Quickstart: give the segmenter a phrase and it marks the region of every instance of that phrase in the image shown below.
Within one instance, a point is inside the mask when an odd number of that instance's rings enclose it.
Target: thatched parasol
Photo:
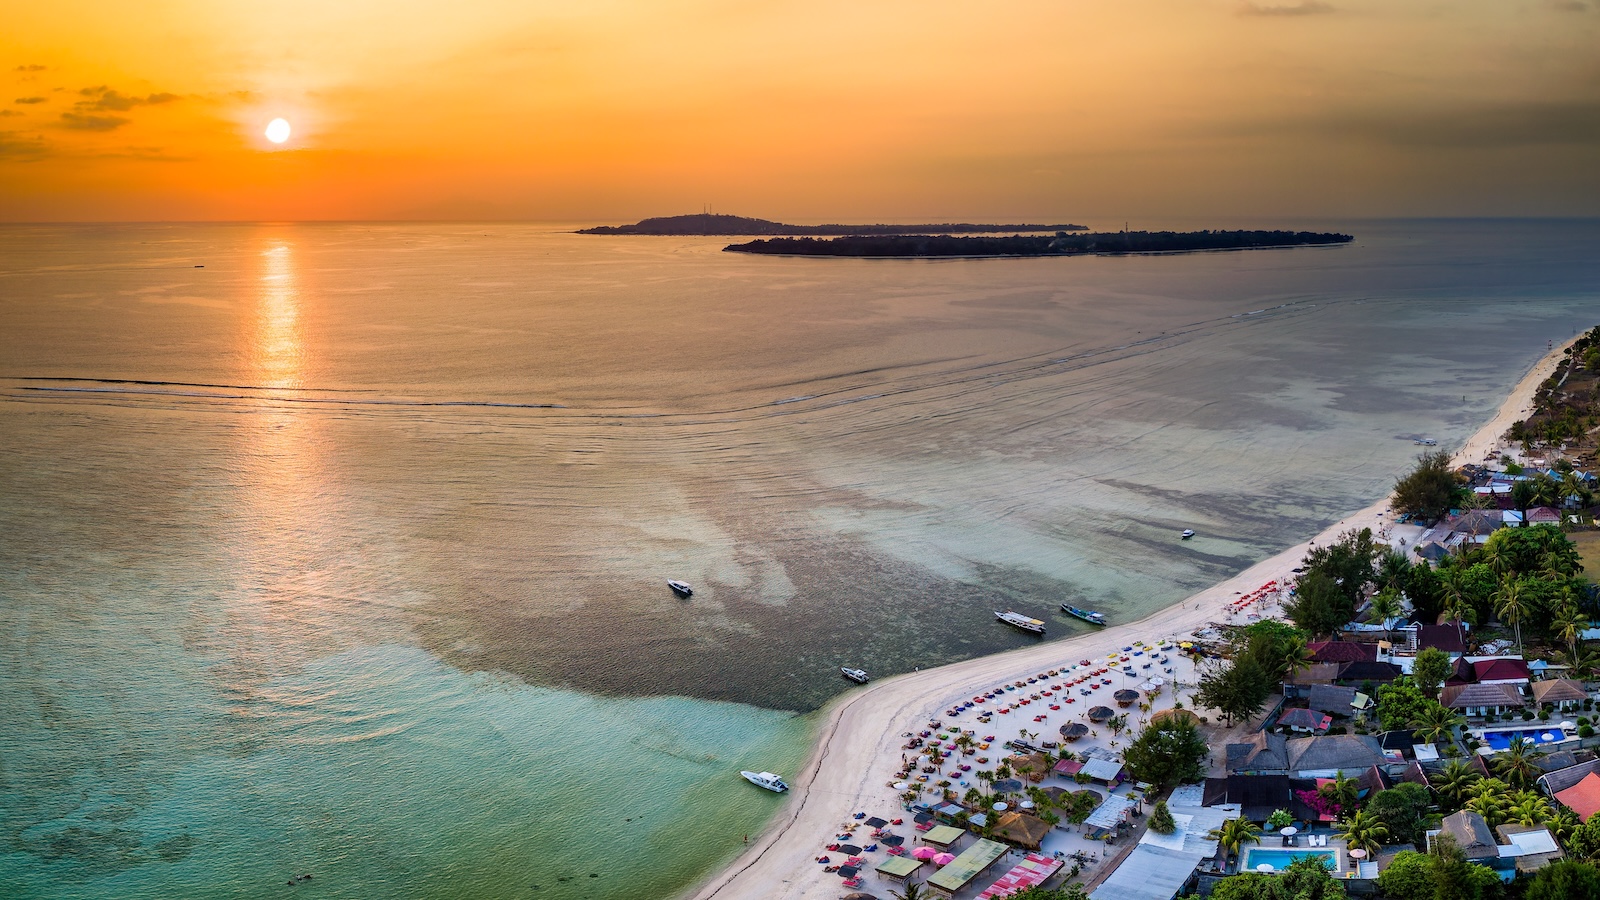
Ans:
[[[1151,717],[1151,722],[1155,723],[1170,720],[1196,726],[1200,724],[1199,716],[1191,710],[1183,708],[1171,708],[1154,713]]]
[[[1107,721],[1116,714],[1110,707],[1102,706],[1097,706],[1088,711],[1088,717],[1092,722],[1099,723]]]
[[[1126,707],[1130,706],[1139,700],[1141,696],[1138,691],[1131,689],[1123,689],[1117,691],[1113,696],[1120,707]]]
[[[1064,740],[1069,742],[1073,742],[1087,735],[1090,730],[1088,726],[1080,722],[1073,722],[1060,727],[1059,731]]]

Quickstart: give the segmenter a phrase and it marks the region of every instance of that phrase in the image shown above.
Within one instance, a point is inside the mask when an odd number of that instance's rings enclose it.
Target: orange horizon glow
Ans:
[[[80,0],[59,4],[10,5],[0,51],[0,221],[470,219],[618,222],[703,208],[794,221],[1077,220],[1125,216],[1600,215],[1600,0],[1428,3],[1411,0],[1134,0],[1119,4],[1040,0],[992,4],[889,0],[880,3],[597,0],[586,4],[484,0],[249,4],[232,0],[157,0],[149,5]],[[287,142],[268,140],[267,124],[280,117],[292,125]]]

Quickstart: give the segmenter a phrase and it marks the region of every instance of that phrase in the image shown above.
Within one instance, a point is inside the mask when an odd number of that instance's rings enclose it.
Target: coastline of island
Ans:
[[[1350,234],[1273,230],[1204,230],[1189,232],[1150,232],[1068,233],[1062,230],[1053,235],[957,236],[950,234],[852,234],[826,239],[807,237],[772,237],[724,247],[725,252],[789,256],[869,258],[987,258],[1133,255],[1208,252],[1340,245],[1355,240]]]
[[[592,227],[578,230],[576,234],[597,235],[667,236],[893,236],[917,234],[982,234],[1044,232],[1054,233],[1088,231],[1088,226],[1073,224],[991,224],[957,223],[901,225],[889,224],[828,224],[808,226],[787,224],[764,219],[731,215],[703,213],[698,214],[648,218],[629,225]]]
[[[1329,526],[1312,539],[1294,545],[1233,576],[1139,620],[1054,641],[887,678],[867,688],[842,694],[824,709],[808,761],[789,780],[791,796],[760,835],[750,840],[744,852],[681,896],[700,900],[765,900],[772,898],[831,898],[839,896],[839,879],[816,862],[816,846],[862,810],[898,810],[899,798],[891,784],[903,755],[902,734],[925,727],[925,720],[942,718],[942,711],[995,684],[1066,664],[1080,657],[1095,659],[1135,642],[1164,640],[1216,626],[1242,594],[1264,584],[1284,584],[1312,546],[1335,542],[1343,533],[1368,527],[1378,534],[1389,524],[1389,495]],[[1481,461],[1497,453],[1510,426],[1528,414],[1539,386],[1554,372],[1572,341],[1565,341],[1531,364],[1493,415],[1452,455],[1455,465]]]

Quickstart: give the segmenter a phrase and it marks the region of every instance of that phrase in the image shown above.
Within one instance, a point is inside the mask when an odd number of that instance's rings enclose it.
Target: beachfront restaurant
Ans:
[[[981,838],[923,884],[933,894],[947,898],[953,898],[955,894],[967,886],[998,860],[1005,856],[1009,849],[1006,845]]]
[[[876,866],[875,871],[887,878],[899,882],[904,883],[922,867],[923,861],[915,859],[908,855],[903,856],[894,856]]]
[[[963,829],[947,825],[939,825],[922,834],[920,838],[922,843],[945,849],[949,848],[959,841],[962,836],[966,833]]]

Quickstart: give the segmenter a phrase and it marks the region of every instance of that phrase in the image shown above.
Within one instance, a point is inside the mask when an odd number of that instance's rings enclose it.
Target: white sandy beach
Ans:
[[[742,856],[688,895],[699,900],[773,900],[777,898],[837,898],[849,892],[835,876],[814,861],[821,848],[857,810],[890,818],[901,813],[900,801],[889,786],[899,771],[905,732],[918,732],[932,719],[946,719],[945,710],[995,686],[1048,670],[1069,667],[1081,658],[1096,659],[1135,641],[1153,642],[1190,634],[1227,619],[1225,605],[1271,581],[1285,582],[1313,544],[1329,542],[1350,529],[1368,527],[1379,533],[1387,523],[1388,498],[1330,525],[1313,540],[1293,546],[1235,576],[1141,620],[1061,640],[891,678],[842,695],[829,710],[813,751],[803,768],[788,779],[792,791],[780,813]],[[1456,463],[1483,462],[1512,423],[1528,413],[1536,387],[1556,369],[1564,344],[1533,365],[1492,417],[1455,454]],[[1030,726],[1051,736],[1067,715],[1058,716],[1046,725],[1032,725],[1021,711],[1010,721],[993,725],[1015,735],[1019,726]],[[885,887],[870,875],[864,889],[882,895]],[[991,756],[1007,755],[997,745]]]

